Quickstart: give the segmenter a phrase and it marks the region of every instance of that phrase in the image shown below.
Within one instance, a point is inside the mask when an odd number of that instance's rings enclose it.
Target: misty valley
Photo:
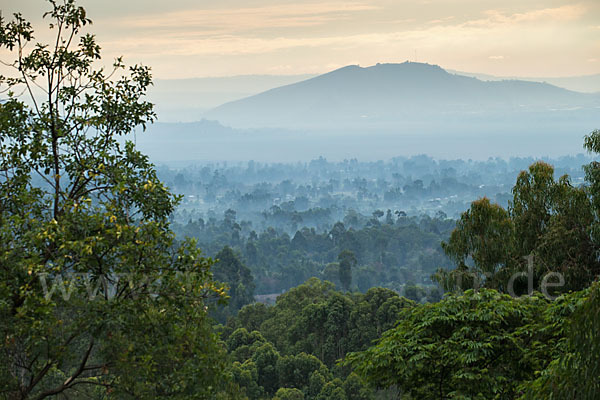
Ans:
[[[352,288],[364,292],[375,286],[391,288],[404,295],[403,288],[408,282],[410,291],[416,283],[422,297],[412,298],[419,302],[427,291],[438,290],[430,276],[440,267],[449,268],[451,263],[442,250],[441,241],[447,241],[457,219],[478,198],[486,197],[506,208],[512,199],[512,188],[519,173],[535,162],[533,158],[490,159],[486,161],[460,160],[438,160],[423,155],[376,162],[360,162],[356,159],[333,163],[321,158],[305,163],[288,164],[236,163],[212,163],[181,168],[159,165],[157,170],[162,181],[183,199],[173,215],[173,228],[177,235],[194,237],[207,255],[213,257],[225,246],[230,246],[240,255],[253,274],[256,294],[263,295],[282,293],[314,276],[340,285],[336,259],[342,250],[351,249],[357,256],[358,264],[353,273]],[[584,175],[581,165],[592,160],[588,156],[581,155],[545,160],[555,166],[557,177],[568,174],[576,185],[583,183]]]

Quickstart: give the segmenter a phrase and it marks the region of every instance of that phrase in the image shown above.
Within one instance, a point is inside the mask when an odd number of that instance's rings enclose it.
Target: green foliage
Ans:
[[[527,326],[534,323],[547,303],[540,295],[518,300],[491,290],[484,289],[478,292],[468,291],[461,295],[449,295],[438,303],[422,305],[404,310],[397,327],[387,331],[377,345],[365,351],[348,355],[346,364],[351,365],[372,384],[381,387],[396,385],[415,399],[480,398],[512,399],[516,396],[519,383],[533,377],[537,365],[526,357],[531,333]]]
[[[240,326],[246,327],[248,330],[253,331],[258,330],[264,321],[270,317],[273,309],[262,303],[253,303],[243,307],[237,314],[237,320]]]
[[[352,268],[356,267],[357,261],[355,254],[349,250],[344,250],[338,255],[339,267],[339,279],[342,285],[345,290],[349,290],[352,280]]]
[[[262,387],[267,394],[273,394],[279,386],[276,367],[280,357],[279,353],[272,344],[267,342],[257,347],[251,359],[255,363],[257,370],[257,384]]]
[[[252,272],[257,294],[276,294],[297,286],[313,277],[332,282],[341,288],[366,292],[369,288],[377,286],[386,287],[399,291],[403,283],[410,281],[421,283],[429,282],[430,275],[439,267],[450,267],[451,263],[440,247],[441,240],[446,240],[455,224],[453,220],[440,217],[432,218],[426,216],[419,218],[403,217],[392,224],[367,225],[361,228],[348,228],[339,221],[330,231],[302,228],[292,235],[267,227],[260,235],[252,230],[248,221],[241,222],[246,228],[245,234],[239,234],[238,230],[224,219],[220,223],[212,218],[205,222],[192,221],[184,225],[173,224],[178,236],[188,236],[197,238],[201,247],[213,256],[225,246],[231,246],[242,261]],[[346,249],[355,255],[355,261],[350,257],[347,263],[340,263],[338,257]]]
[[[323,388],[327,382],[331,377],[326,377],[319,371],[314,371],[310,376],[309,381],[309,385],[307,389],[307,397],[312,398],[316,398],[321,392]]]
[[[406,298],[416,302],[419,302],[427,296],[427,292],[426,291],[423,287],[416,285],[413,283],[407,283],[404,288],[404,293],[403,293]]]
[[[477,286],[485,282],[489,285],[495,285],[497,279],[496,275],[499,269],[509,264],[510,249],[513,239],[513,224],[509,217],[508,212],[498,205],[491,203],[486,197],[472,203],[470,209],[463,213],[448,241],[442,243],[442,247],[446,253],[457,265],[456,269],[444,276],[437,276],[441,284],[448,290],[452,289],[455,285],[467,287]],[[468,259],[472,260],[474,267],[467,269],[466,263]],[[468,269],[469,274],[464,274]]]
[[[267,342],[266,341],[263,336],[257,331],[248,332],[245,328],[239,328],[229,336],[226,343],[229,354],[236,360],[242,362],[245,360],[250,359],[256,351],[256,348]]]
[[[232,318],[224,330],[230,355],[237,360],[233,365],[235,380],[251,399],[299,393],[306,399],[371,399],[402,395],[412,399],[536,399],[541,398],[564,399],[576,398],[593,399],[597,392],[599,284],[583,291],[563,295],[551,302],[539,293],[527,297],[514,298],[489,289],[469,290],[462,294],[448,294],[441,302],[418,305],[385,288],[372,288],[365,294],[345,294],[335,291],[331,285],[314,279],[280,297],[276,304],[256,313],[249,312],[255,305],[244,307],[244,323],[257,326],[248,316],[256,314],[261,322],[259,331],[249,332],[244,327],[232,328],[241,325],[240,317]],[[274,328],[281,339],[276,350],[265,338],[272,337]],[[338,348],[345,352],[337,366],[332,362]],[[263,366],[263,381],[259,379],[258,362]],[[334,353],[329,353],[329,343],[334,343]]]
[[[347,400],[347,398],[343,388],[342,387],[342,381],[337,378],[332,381],[325,384],[319,394],[314,400]]]
[[[402,310],[409,307],[414,306],[414,303],[400,296],[395,292],[391,290],[382,288],[371,288],[355,304],[350,316],[350,320],[353,327],[348,341],[349,345],[348,348],[354,351],[361,349],[365,349],[369,346],[386,331],[394,327],[399,320]]]
[[[373,399],[372,391],[368,390],[358,375],[352,372],[346,379],[343,384],[343,388],[347,399],[356,400],[369,400]]]
[[[590,196],[592,205],[592,211],[596,219],[600,216],[600,162],[594,161],[584,167],[586,182],[588,183],[587,192]],[[600,154],[600,130],[596,130],[584,138],[584,146],[588,151],[596,154]],[[594,240],[594,243],[600,243],[600,230],[597,224],[591,228],[591,234]]]
[[[20,399],[41,399],[58,395],[102,398],[110,394],[122,398],[209,398],[226,385],[224,351],[213,331],[205,307],[207,300],[217,301],[225,296],[222,288],[213,281],[210,269],[213,261],[202,257],[194,242],[187,240],[176,245],[168,220],[178,200],[162,185],[148,159],[120,137],[155,120],[152,105],[143,99],[152,78],[148,67],[136,66],[126,69],[120,58],[115,61],[113,74],[95,66],[101,55],[94,36],[81,32],[90,22],[84,10],[71,0],[51,3],[51,11],[46,14],[57,37],[53,44],[34,44],[32,26],[17,13],[10,22],[0,22],[0,48],[16,58],[5,63],[14,68],[0,82],[8,96],[0,101],[0,306],[0,385],[2,396]],[[31,95],[27,104],[14,94],[24,92]],[[34,87],[42,88],[44,96],[34,96]]]
[[[312,355],[304,353],[298,353],[300,354],[281,357],[278,361],[277,366],[277,374],[279,378],[279,383],[280,387],[285,387],[296,388],[305,391],[309,385],[309,378],[314,372],[324,368],[324,366],[319,359]]]
[[[303,392],[297,389],[293,388],[280,388],[277,392],[273,400],[304,400],[305,398]]]
[[[278,350],[287,355],[298,354],[302,352],[314,355],[330,368],[338,359],[343,358],[347,352],[365,349],[387,329],[393,327],[403,309],[414,304],[388,289],[372,288],[365,294],[343,294],[335,290],[332,284],[314,278],[280,296],[275,305],[268,310],[267,318],[263,320],[258,329],[266,340],[274,344]],[[245,306],[237,318],[233,318],[228,324],[225,330],[225,336],[237,337],[239,329],[248,326],[257,327],[256,322],[246,318],[247,312],[257,306]]]
[[[513,190],[513,199],[506,210],[484,198],[473,202],[469,210],[464,213],[447,243],[442,243],[443,250],[456,263],[456,269],[451,271],[440,269],[433,277],[447,290],[474,288],[482,286],[510,293],[523,294],[535,289],[545,290],[543,286],[549,283],[559,283],[558,287],[554,287],[547,293],[553,295],[586,288],[600,273],[600,263],[597,257],[598,235],[600,223],[597,204],[600,197],[600,187],[597,183],[600,169],[599,164],[595,162],[585,166],[587,186],[573,187],[568,176],[555,180],[553,167],[541,161],[531,165],[528,170],[520,172]],[[594,131],[586,140],[586,147],[593,151],[600,133]],[[561,285],[557,280],[558,272],[564,281]]]
[[[272,308],[257,304],[245,306],[236,317],[230,319],[223,330],[230,355],[236,362],[237,372],[251,359],[257,369],[256,378],[252,383],[246,379],[252,373],[235,373],[236,382],[253,398],[251,393],[263,393],[267,396],[273,395],[279,388],[294,388],[300,390],[306,399],[329,398],[343,398],[370,399],[374,393],[349,369],[336,367],[336,361],[344,358],[349,351],[364,350],[387,329],[391,328],[397,323],[402,310],[415,304],[388,289],[372,288],[366,294],[337,292],[331,283],[312,278],[304,284],[280,296]],[[261,361],[262,365],[275,366],[275,371],[261,372],[258,359],[267,348],[271,355],[268,362]],[[256,332],[249,332],[247,327],[258,327]],[[332,385],[335,377],[340,379]]]
[[[225,322],[227,317],[234,314],[245,305],[253,302],[254,298],[253,294],[254,290],[254,284],[252,275],[250,271],[239,259],[239,258],[229,246],[226,246],[215,256],[216,262],[212,269],[213,273],[213,278],[217,281],[225,283],[228,287],[228,292],[229,300],[227,306],[223,307],[215,307],[211,312],[219,322]]]
[[[566,175],[555,181],[553,166],[538,161],[520,174],[513,189],[513,200],[506,210],[484,198],[474,202],[462,216],[448,242],[441,246],[458,267],[451,271],[439,270],[434,277],[448,290],[482,286],[520,294],[541,286],[548,272],[560,272],[565,284],[549,294],[566,293],[551,302],[538,293],[516,299],[490,289],[468,290],[462,294],[449,294],[439,302],[406,309],[396,327],[386,332],[377,344],[366,351],[349,354],[344,364],[353,367],[374,386],[399,389],[414,399],[540,399],[594,399],[600,390],[599,325],[600,295],[597,280],[600,270],[597,257],[600,195],[600,164],[593,162],[585,166],[587,186],[573,187]],[[586,149],[596,152],[600,149],[600,131],[594,131],[585,140]],[[534,261],[529,276],[515,281],[511,279],[527,268],[523,255]]]
[[[596,399],[600,390],[600,284],[596,283],[590,288],[567,296],[561,296],[552,307],[548,309],[546,329],[553,330],[559,338],[556,342],[552,361],[543,369],[539,373],[537,379],[527,382],[523,386],[523,400],[544,398],[558,400],[575,399]]]
[[[231,368],[233,379],[242,389],[247,398],[252,399],[260,399],[264,394],[264,389],[258,385],[258,371],[255,363],[251,360],[248,360],[242,363],[235,361]]]

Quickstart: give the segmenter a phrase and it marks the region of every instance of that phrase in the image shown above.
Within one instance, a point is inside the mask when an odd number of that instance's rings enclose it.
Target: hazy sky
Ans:
[[[264,0],[159,0],[89,0],[78,2],[85,6],[94,22],[91,31],[96,33],[106,58],[123,55],[128,63],[142,63],[152,66],[155,78],[177,78],[247,74],[278,74],[321,73],[349,64],[371,65],[380,62],[400,62],[412,60],[437,64],[445,68],[507,76],[562,76],[600,73],[600,0],[569,1],[565,0],[355,0],[346,1]],[[20,9],[29,19],[34,20],[49,6],[43,0],[2,0],[1,8],[4,15]]]

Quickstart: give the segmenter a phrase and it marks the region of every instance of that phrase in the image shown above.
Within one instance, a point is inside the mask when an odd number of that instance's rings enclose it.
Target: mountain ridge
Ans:
[[[437,65],[409,62],[398,64],[378,64],[367,67],[351,65],[299,82],[274,88],[258,94],[224,104],[206,112],[203,116],[237,128],[249,128],[338,129],[367,127],[372,128],[397,128],[408,122],[420,122],[432,118],[491,117],[510,114],[519,116],[565,110],[592,110],[600,105],[600,95],[575,92],[545,83],[518,80],[482,81],[476,78],[450,73]]]
[[[447,71],[450,73],[477,78],[484,81],[515,80],[548,83],[558,87],[577,92],[583,93],[600,94],[600,73],[583,75],[569,76],[558,76],[536,77],[512,76],[496,75],[481,73],[460,71],[458,70],[448,69]]]

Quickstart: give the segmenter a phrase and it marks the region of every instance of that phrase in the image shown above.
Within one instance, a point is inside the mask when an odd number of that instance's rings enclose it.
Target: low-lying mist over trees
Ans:
[[[394,219],[401,213],[411,216],[426,214],[432,217],[441,212],[451,218],[458,218],[474,199],[485,196],[504,206],[511,197],[511,189],[518,174],[537,159],[531,157],[493,158],[483,161],[457,159],[453,160],[435,159],[426,155],[368,162],[355,159],[333,162],[321,157],[308,162],[289,163],[229,162],[159,165],[158,174],[170,188],[184,197],[175,215],[175,221],[221,219],[228,209],[236,210],[238,220],[250,221],[254,230],[261,231],[271,226],[291,234],[299,227],[304,226],[321,230],[330,228],[336,221],[344,219],[351,212],[364,215],[368,220],[376,209],[385,213],[390,210]],[[556,166],[556,177],[569,174],[577,186],[583,182],[584,174],[582,166],[591,159],[581,153],[576,156],[542,159]]]

